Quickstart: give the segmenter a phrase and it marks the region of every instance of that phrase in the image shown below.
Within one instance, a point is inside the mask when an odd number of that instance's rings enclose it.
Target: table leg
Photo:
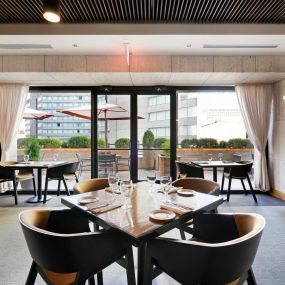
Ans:
[[[217,167],[213,167],[213,181],[217,182]]]
[[[146,250],[146,243],[143,243],[142,245],[138,247],[137,265],[137,285],[144,285],[144,266]]]
[[[42,189],[42,169],[40,168],[38,168],[38,178],[37,185],[38,183],[37,192],[37,197],[32,197],[27,200],[28,203],[39,203],[43,202]],[[47,196],[46,200],[48,201],[49,200],[53,198],[51,196]]]

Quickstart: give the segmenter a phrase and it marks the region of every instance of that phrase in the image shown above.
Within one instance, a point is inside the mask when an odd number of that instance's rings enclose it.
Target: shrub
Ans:
[[[170,140],[168,139],[166,139],[162,145],[163,150],[163,154],[168,157],[170,156]]]
[[[199,147],[206,148],[218,148],[219,146],[218,141],[216,139],[210,138],[200,138],[199,141]]]
[[[98,139],[98,147],[101,148],[105,148],[106,147],[105,140],[103,138],[99,138],[101,139]]]
[[[25,147],[25,154],[29,155],[29,159],[34,161],[38,161],[40,158],[40,150],[41,148],[38,139],[33,139],[29,140]]]
[[[41,138],[43,139],[39,139],[39,143],[42,148],[60,148],[62,144],[61,140],[53,138]]]
[[[152,148],[154,144],[154,135],[152,131],[148,130],[144,133],[143,140],[143,147],[146,148]]]
[[[120,138],[116,140],[115,145],[116,148],[129,148],[130,144],[130,139],[128,138]]]
[[[153,144],[154,148],[162,148],[163,143],[168,140],[165,138],[157,138],[155,139]]]
[[[251,140],[246,139],[236,138],[232,139],[231,138],[228,142],[228,147],[231,148],[252,148],[253,146],[250,141]]]
[[[194,146],[199,146],[199,140],[195,138],[191,138],[193,139],[185,139],[180,142],[182,143],[180,143],[182,148],[188,148]]]
[[[67,141],[66,141],[62,142],[62,143],[61,147],[64,148],[69,148],[69,145]]]
[[[38,140],[35,138],[19,138],[17,141],[17,147],[20,148],[26,148],[26,146],[34,140]]]
[[[222,140],[222,141],[219,142],[219,147],[222,148],[227,148],[228,144],[227,142]]]
[[[75,137],[71,137],[67,142],[69,148],[89,148],[91,146],[91,142],[90,138],[89,138],[85,136],[73,136]]]

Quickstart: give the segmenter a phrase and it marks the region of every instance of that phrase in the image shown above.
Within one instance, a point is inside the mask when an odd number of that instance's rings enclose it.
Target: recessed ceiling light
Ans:
[[[191,44],[187,44],[186,46],[187,48],[191,48],[192,45]]]
[[[61,22],[60,21],[59,5],[60,1],[58,0],[44,0],[43,5],[43,16],[47,21],[55,23]]]
[[[76,44],[71,45],[75,48],[78,48],[80,46]]]

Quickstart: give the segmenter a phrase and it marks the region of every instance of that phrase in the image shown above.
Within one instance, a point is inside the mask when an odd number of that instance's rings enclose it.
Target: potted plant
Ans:
[[[162,143],[162,149],[163,147],[162,154],[159,155],[159,168],[160,176],[167,175],[171,174],[170,173],[170,141],[171,140],[167,139]]]
[[[154,153],[152,150],[154,143],[154,134],[149,130],[148,130],[144,133],[143,138],[143,168],[147,170],[153,170],[155,166]]]

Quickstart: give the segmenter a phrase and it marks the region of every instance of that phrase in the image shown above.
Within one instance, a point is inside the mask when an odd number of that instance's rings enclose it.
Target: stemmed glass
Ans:
[[[125,202],[122,208],[126,210],[132,208],[132,206],[129,200],[130,200],[130,196],[132,192],[133,188],[133,185],[132,180],[123,180],[120,185],[121,189],[121,191],[123,194],[125,198]]]
[[[223,153],[218,153],[218,157],[221,162],[223,158]]]
[[[108,182],[111,188],[113,193],[120,193],[120,191],[118,185],[119,181],[118,174],[115,172],[110,172],[108,176]]]
[[[23,157],[25,164],[28,164],[29,159],[29,155],[27,154],[26,153]]]
[[[147,176],[148,182],[150,184],[150,188],[149,192],[152,193],[153,193],[153,186],[156,180],[156,172],[152,173]]]
[[[52,156],[53,161],[57,161],[58,157],[58,153],[54,153]]]
[[[187,173],[183,173],[185,172],[181,173],[180,171],[179,175],[179,179],[180,177],[182,179],[187,177]]]
[[[160,182],[162,186],[163,184],[163,191],[165,195],[164,203],[165,202],[169,202],[168,193],[171,187],[172,178],[169,176],[162,176]]]
[[[208,160],[211,161],[213,160],[213,156],[212,153],[209,153],[208,156]]]

